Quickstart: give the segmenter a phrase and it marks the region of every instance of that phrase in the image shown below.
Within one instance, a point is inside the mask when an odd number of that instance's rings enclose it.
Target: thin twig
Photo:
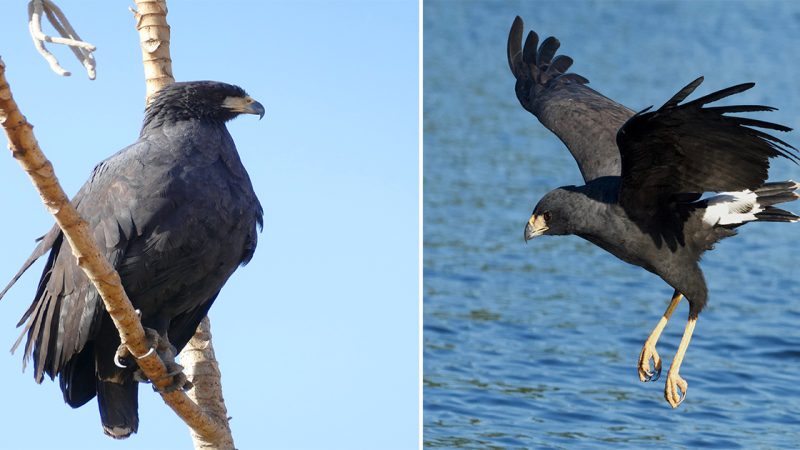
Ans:
[[[55,57],[45,46],[44,42],[66,45],[71,49],[77,58],[85,66],[89,79],[95,79],[96,75],[95,67],[96,63],[93,54],[97,47],[82,40],[59,7],[51,0],[31,0],[28,5],[29,25],[30,33],[37,51],[45,58],[53,71],[62,76],[68,76],[72,74],[63,68]],[[41,22],[44,14],[61,37],[55,37],[47,35],[42,31]]]
[[[83,42],[78,34],[59,7],[50,0],[43,0],[46,6],[45,11],[48,19],[61,36],[69,36],[69,39],[59,38],[52,38],[54,43],[62,43],[68,45],[75,55],[82,63],[86,69],[90,79],[94,79],[96,75],[95,70],[96,63],[93,54],[96,49],[94,45]]]

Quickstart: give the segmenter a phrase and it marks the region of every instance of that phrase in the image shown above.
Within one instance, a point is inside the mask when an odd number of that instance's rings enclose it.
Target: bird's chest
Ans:
[[[656,271],[654,262],[658,257],[659,250],[653,245],[648,236],[639,229],[636,225],[619,214],[601,214],[602,225],[580,234],[580,236],[612,254],[624,262],[641,267],[652,272]]]
[[[187,309],[199,300],[205,300],[217,291],[238,265],[253,238],[256,216],[253,206],[256,201],[248,180],[238,179],[229,172],[222,161],[201,165],[175,165],[150,174],[151,183],[140,186],[131,216],[136,224],[136,232],[128,242],[121,272],[126,289],[132,291],[132,298],[143,311],[156,310],[168,306],[177,312]]]
[[[164,190],[149,192],[150,200],[156,203],[164,220],[153,220],[152,228],[167,232],[187,250],[196,248],[203,249],[210,240],[236,246],[252,226],[253,214],[252,207],[255,197],[248,181],[234,176],[222,160],[204,166],[180,167],[173,169],[164,185]]]

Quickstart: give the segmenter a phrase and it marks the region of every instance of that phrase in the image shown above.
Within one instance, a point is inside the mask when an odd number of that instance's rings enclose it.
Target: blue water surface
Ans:
[[[562,42],[561,52],[574,58],[573,71],[590,78],[592,87],[635,110],[662,103],[699,74],[707,78],[694,96],[751,80],[758,86],[725,103],[766,104],[781,110],[752,116],[800,128],[800,96],[797,79],[800,57],[800,2],[696,2],[538,1],[494,2],[425,0],[424,5],[424,443],[430,448],[741,448],[750,449],[799,448],[800,442],[800,281],[798,263],[800,224],[751,224],[707,254],[702,262],[709,288],[709,305],[700,318],[680,374],[689,382],[687,401],[674,411],[663,399],[664,375],[657,383],[640,383],[635,368],[642,343],[665,309],[673,289],[653,274],[629,265],[577,237],[542,238],[523,244],[523,227],[539,197],[556,186],[582,183],[578,169],[561,142],[518,105],[505,55],[508,30],[516,14],[543,36],[556,35]],[[677,310],[658,346],[667,369],[682,333],[688,307],[684,302]],[[800,168],[786,161],[773,161],[771,180],[800,179]],[[800,147],[797,132],[780,136]]]

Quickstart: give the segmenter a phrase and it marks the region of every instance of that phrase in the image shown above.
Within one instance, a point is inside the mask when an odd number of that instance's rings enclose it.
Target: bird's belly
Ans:
[[[645,269],[651,272],[655,273],[655,269],[651,263],[637,255],[643,254],[639,243],[630,241],[623,239],[600,239],[591,235],[579,235],[583,238],[589,241],[625,262]]]

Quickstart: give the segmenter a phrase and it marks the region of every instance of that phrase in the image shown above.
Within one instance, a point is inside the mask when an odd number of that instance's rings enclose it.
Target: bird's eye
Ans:
[[[254,102],[255,101],[251,98],[247,98],[246,101],[247,104],[250,104]]]
[[[543,214],[543,217],[546,222],[550,221],[551,217],[551,213],[549,211],[545,211]]]

